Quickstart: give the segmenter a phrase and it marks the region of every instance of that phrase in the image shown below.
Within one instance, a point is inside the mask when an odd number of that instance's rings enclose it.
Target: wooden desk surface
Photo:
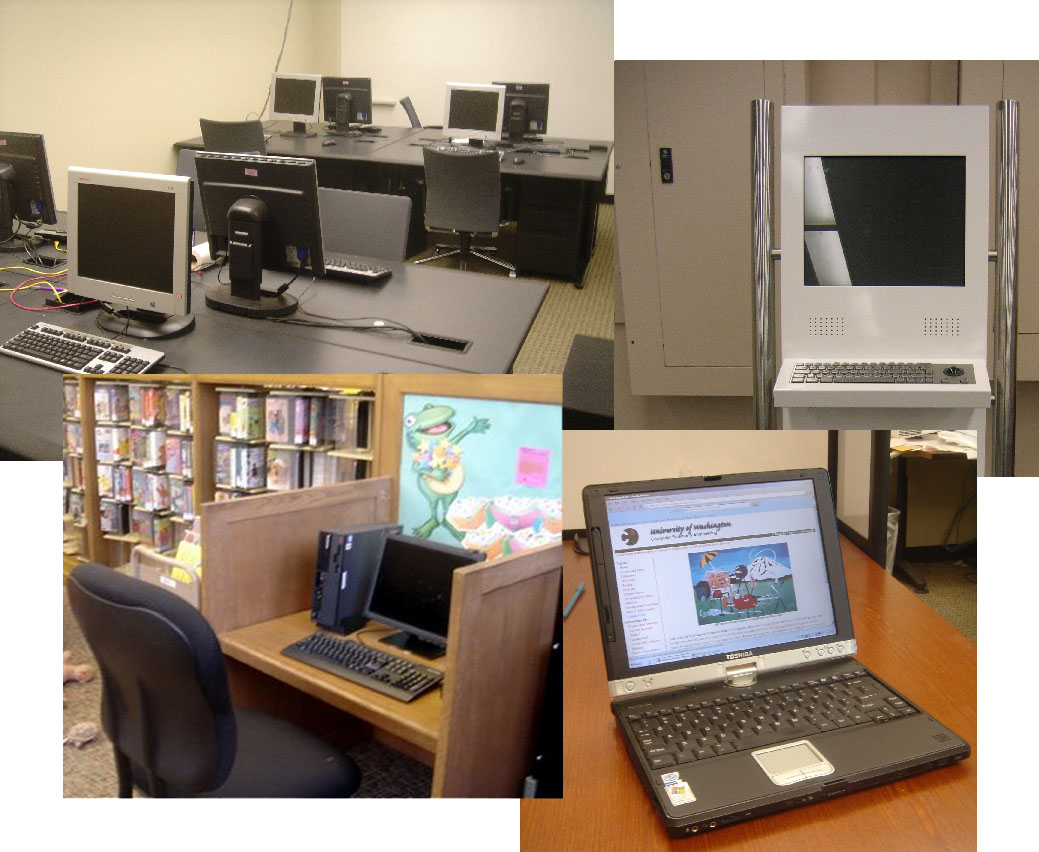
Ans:
[[[226,655],[363,720],[432,754],[436,750],[442,707],[442,691],[439,686],[410,702],[403,702],[280,654],[282,649],[316,630],[307,610],[224,633],[219,636],[220,646]],[[444,658],[428,661],[410,657],[425,665],[444,670]],[[372,633],[361,639],[365,644],[376,645],[380,634]],[[393,648],[386,647],[387,652],[396,653]],[[371,622],[370,627],[382,627]]]
[[[695,848],[696,840],[669,839],[630,765],[611,713],[588,557],[579,556],[565,545],[563,573],[564,601],[582,581],[587,590],[564,623],[564,799],[521,801],[521,844],[524,852],[589,849],[599,852]],[[767,850],[922,849],[977,849],[976,754],[971,757],[955,765],[817,804],[722,828],[699,840],[711,849]],[[976,747],[976,647],[854,546],[841,539],[858,649],[855,658]]]

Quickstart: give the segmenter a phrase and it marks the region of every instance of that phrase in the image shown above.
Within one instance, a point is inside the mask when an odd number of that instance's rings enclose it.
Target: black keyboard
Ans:
[[[391,276],[393,270],[369,261],[347,256],[329,255],[325,254],[324,259],[326,276],[361,282],[373,282],[382,280]]]
[[[70,373],[95,374],[125,374],[144,373],[164,358],[164,352],[132,344],[117,342],[95,335],[71,330],[45,322],[37,322],[0,346],[0,352],[18,358]]]
[[[859,670],[775,688],[746,691],[730,698],[665,706],[624,715],[624,720],[651,768],[655,769],[757,748],[845,727],[883,723],[920,712],[863,670]]]
[[[341,638],[322,632],[316,632],[282,650],[283,654],[405,702],[412,700],[440,682],[443,677],[442,672],[368,646],[354,640]]]
[[[973,365],[967,364],[904,362],[797,362],[791,376],[791,383],[855,383],[886,384],[974,384]]]
[[[550,154],[556,155],[564,153],[564,149],[554,145],[542,144],[519,143],[512,146],[512,150],[516,153],[527,153]]]

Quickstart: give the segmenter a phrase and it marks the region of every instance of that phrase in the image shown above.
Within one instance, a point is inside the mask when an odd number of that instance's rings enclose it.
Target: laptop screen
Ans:
[[[610,537],[602,543],[612,549],[619,608],[630,670],[829,636],[838,634],[813,481],[801,479],[634,493],[604,497]]]

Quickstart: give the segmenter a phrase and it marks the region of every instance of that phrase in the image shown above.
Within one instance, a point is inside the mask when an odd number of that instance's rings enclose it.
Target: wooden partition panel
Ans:
[[[203,575],[203,612],[217,634],[310,608],[318,533],[324,529],[336,529],[364,524],[390,522],[391,479],[378,478],[205,504],[202,508]]]
[[[519,797],[534,745],[561,588],[562,548],[556,545],[457,570],[453,582],[443,710],[435,762],[432,794],[444,797]]]

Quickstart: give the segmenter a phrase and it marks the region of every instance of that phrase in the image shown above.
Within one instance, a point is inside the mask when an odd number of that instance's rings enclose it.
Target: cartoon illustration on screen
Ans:
[[[744,547],[725,550],[689,553],[690,572],[699,624],[709,624],[795,611],[797,607],[789,552],[785,543],[779,543],[766,547]]]

